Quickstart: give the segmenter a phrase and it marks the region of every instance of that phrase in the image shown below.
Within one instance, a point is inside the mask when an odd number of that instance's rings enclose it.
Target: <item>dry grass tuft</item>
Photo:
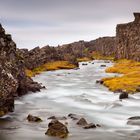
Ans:
[[[122,76],[118,77],[107,78],[101,79],[104,81],[104,85],[108,87],[111,91],[115,91],[124,90],[128,92],[128,93],[132,93],[137,92],[140,86],[140,62],[135,62],[137,61],[122,59],[124,60],[119,60],[114,66],[107,69],[106,68],[106,72],[111,73],[118,73],[123,74]]]
[[[31,77],[37,75],[35,74],[39,74],[44,71],[49,71],[63,69],[72,69],[78,67],[72,64],[67,61],[55,61],[53,62],[49,62],[32,70],[27,70],[25,71],[27,76]]]

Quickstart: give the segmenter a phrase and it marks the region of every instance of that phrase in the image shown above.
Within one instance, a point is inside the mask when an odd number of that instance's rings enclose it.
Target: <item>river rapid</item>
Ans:
[[[110,63],[106,63],[101,60],[96,60],[92,62],[85,62],[89,65],[83,65],[80,62],[80,69],[76,70],[61,70],[44,72],[39,75],[35,76],[33,79],[38,82],[42,83],[47,88],[41,90],[41,92],[34,93],[26,95],[20,98],[15,101],[15,112],[8,115],[0,119],[0,140],[58,140],[58,138],[45,136],[45,133],[47,129],[47,126],[50,120],[46,119],[51,116],[66,116],[70,113],[73,113],[85,118],[89,122],[102,125],[95,129],[90,129],[86,130],[76,125],[76,121],[72,120],[68,118],[65,122],[68,122],[69,135],[67,140],[138,140],[140,137],[140,125],[133,125],[127,124],[128,118],[134,116],[140,116],[140,93],[135,94],[130,96],[130,98],[122,101],[119,100],[119,93],[115,93],[111,92],[105,87],[101,85],[96,83],[96,81],[104,77],[113,76],[116,74],[111,74],[105,73],[106,67],[101,67],[101,65],[106,65],[108,68],[114,64]],[[40,116],[44,121],[40,123],[31,123],[26,120],[28,114]]]

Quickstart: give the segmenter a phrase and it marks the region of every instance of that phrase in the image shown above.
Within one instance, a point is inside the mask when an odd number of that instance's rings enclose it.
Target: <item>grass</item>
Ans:
[[[84,58],[77,58],[77,61],[80,62],[84,62],[91,61],[93,59],[86,57],[82,57]]]
[[[104,83],[104,85],[108,87],[111,91],[117,91],[124,90],[128,92],[129,93],[133,93],[137,92],[138,88],[139,90],[140,84],[140,62],[135,62],[137,61],[122,59],[124,60],[120,60],[116,62],[116,64],[112,67],[106,69],[106,72],[111,73],[116,73],[123,74],[122,76],[109,78],[104,78],[102,79]]]
[[[114,60],[114,56],[105,56],[98,52],[94,52],[96,51],[92,52],[92,57],[93,59],[102,60]]]
[[[49,71],[63,69],[72,69],[78,67],[76,65],[72,64],[67,61],[56,61],[52,62],[49,62],[32,70],[27,70],[25,71],[27,76],[32,77],[36,75],[37,74],[39,74],[44,71]]]

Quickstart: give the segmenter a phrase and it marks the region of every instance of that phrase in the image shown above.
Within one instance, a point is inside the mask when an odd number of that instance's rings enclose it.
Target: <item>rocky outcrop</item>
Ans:
[[[14,97],[22,95],[28,92],[29,91],[38,91],[41,87],[38,83],[34,82],[33,81],[33,80],[25,75],[25,71],[24,62],[22,58],[19,54],[17,50],[16,45],[12,39],[11,35],[7,34],[5,34],[5,31],[1,25],[0,26],[0,79],[0,116],[2,116],[9,112],[13,111],[14,107]]]
[[[61,138],[66,138],[67,137],[69,132],[66,126],[62,123],[57,120],[52,120],[48,125],[48,129],[46,133],[44,134],[51,136],[53,136]]]
[[[41,48],[37,47],[29,51],[26,49],[20,49],[19,52],[20,54],[24,59],[25,64],[28,69],[33,69],[42,65],[48,62],[60,60],[62,60],[61,54],[59,54],[55,47],[46,46]]]
[[[42,119],[40,117],[31,115],[30,113],[27,117],[27,120],[30,122],[42,122]]]
[[[22,49],[18,50],[21,57],[22,56],[24,58],[25,64],[27,68],[32,70],[33,69],[38,67],[48,62],[55,61],[67,61],[74,65],[78,66],[77,58],[92,57],[91,54],[94,51],[96,51],[100,53],[105,56],[114,55],[115,37],[103,37],[105,38],[100,38],[89,42],[81,41],[71,43],[60,46],[54,47],[50,46],[46,46],[41,48],[37,47],[29,51],[26,49]]]
[[[89,49],[90,50],[98,52],[103,55],[106,56],[114,56],[115,52],[115,50],[116,44],[115,46],[116,42],[116,38],[114,37],[103,37],[99,38],[95,40],[91,41],[88,43]]]
[[[138,61],[140,61],[140,13],[134,13],[135,20],[132,22],[125,24],[121,24],[117,25],[116,32],[116,58],[118,59],[127,58],[125,59],[130,59]]]

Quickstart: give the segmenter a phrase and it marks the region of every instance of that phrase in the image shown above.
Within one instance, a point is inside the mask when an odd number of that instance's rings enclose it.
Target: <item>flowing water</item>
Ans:
[[[96,84],[96,80],[100,79],[104,77],[112,76],[115,74],[109,74],[105,73],[106,67],[101,67],[102,64],[104,64],[108,67],[112,65],[112,63],[106,63],[103,61],[96,61],[89,63],[83,66],[80,62],[80,69],[76,70],[61,70],[45,72],[41,74],[34,77],[34,80],[41,83],[47,87],[47,89],[43,89],[39,92],[31,94],[26,95],[20,98],[15,101],[15,112],[8,115],[0,119],[0,140],[57,140],[58,138],[53,137],[49,137],[45,135],[47,128],[48,122],[49,124],[50,120],[46,119],[51,116],[66,116],[70,113],[73,113],[85,118],[89,122],[91,122],[102,125],[99,128],[86,130],[76,125],[76,121],[69,119],[65,120],[68,122],[69,135],[68,140],[138,140],[140,137],[140,121],[138,125],[128,125],[127,122],[129,117],[136,116],[140,116],[140,94],[130,95],[130,98],[122,101],[118,101],[119,93],[114,93],[110,92],[107,88],[99,84]],[[40,116],[44,121],[40,123],[29,123],[26,119],[28,114]]]

